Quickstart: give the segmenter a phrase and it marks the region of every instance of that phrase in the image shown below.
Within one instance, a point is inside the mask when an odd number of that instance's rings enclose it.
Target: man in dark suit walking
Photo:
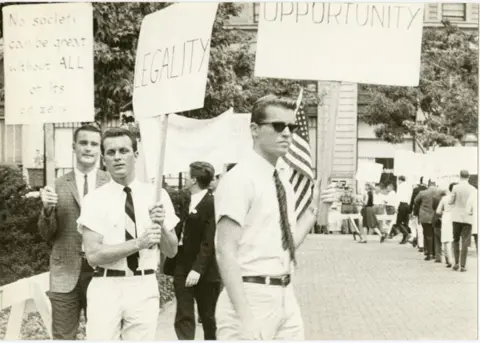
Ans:
[[[415,199],[416,212],[418,209],[419,217],[419,221],[422,225],[425,242],[426,261],[432,260],[435,255],[435,262],[441,263],[442,248],[441,243],[441,233],[439,229],[435,230],[434,225],[434,215],[441,196],[441,192],[433,181],[430,181],[428,189],[419,192]]]
[[[193,340],[195,336],[195,319],[194,302],[196,301],[204,332],[204,340],[216,340],[215,309],[221,286],[221,281],[215,257],[214,239],[215,235],[215,222],[214,199],[212,193],[208,188],[214,176],[214,168],[207,162],[195,162],[190,165],[190,170],[186,185],[191,195],[190,200],[186,207],[189,214],[185,214],[177,228],[177,235],[179,239],[179,246],[177,255],[172,259],[167,259],[164,268],[165,274],[174,276],[174,287],[177,305],[174,327],[179,340]]]
[[[79,324],[81,310],[83,309],[86,317],[86,291],[93,274],[93,270],[86,260],[82,245],[82,239],[77,230],[77,220],[80,214],[80,209],[83,198],[87,193],[109,181],[108,173],[97,169],[100,153],[101,131],[93,125],[86,125],[77,129],[74,133],[73,150],[76,156],[76,168],[71,172],[57,179],[55,183],[55,190],[48,186],[41,190],[41,195],[43,206],[38,223],[40,235],[46,240],[53,244],[50,260],[50,289],[48,293],[52,307],[52,329],[53,339],[64,340],[75,340]]]

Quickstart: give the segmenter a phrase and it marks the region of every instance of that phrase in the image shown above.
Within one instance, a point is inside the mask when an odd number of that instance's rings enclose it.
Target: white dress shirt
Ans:
[[[79,197],[80,201],[80,206],[82,202],[83,201],[83,197],[85,178],[85,174],[81,172],[76,168],[74,168],[75,179]],[[95,168],[87,174],[88,190],[88,194],[96,188],[96,183],[97,169]]]
[[[396,208],[398,207],[399,203],[398,198],[398,194],[393,190],[392,189],[385,197],[386,205],[395,207]]]
[[[216,223],[225,216],[238,223],[242,230],[242,234],[238,244],[238,250],[237,254],[242,276],[279,276],[294,272],[288,250],[282,249],[282,231],[280,225],[280,214],[273,174],[275,168],[261,156],[252,151],[246,159],[240,162],[220,180],[215,196]],[[292,234],[295,230],[296,218],[294,205],[295,201],[293,187],[283,173],[278,173],[286,192],[288,217]]]
[[[124,186],[119,184],[113,180],[87,194],[81,209],[81,214],[77,221],[78,226],[78,230],[82,235],[83,231],[81,225],[102,235],[104,244],[111,245],[125,243],[125,208],[126,194],[124,191]],[[154,198],[155,190],[154,185],[134,180],[130,185],[135,214],[137,231],[137,236],[140,237],[152,224],[149,213],[149,207],[151,207]],[[150,269],[157,269],[159,258],[158,246],[156,245],[151,249],[146,249],[140,250],[139,270]],[[166,213],[166,217],[164,223],[166,229],[170,231],[174,229],[179,220],[175,213],[173,205],[167,192],[162,188],[161,204],[162,203]],[[99,266],[107,269],[128,270],[126,259],[122,257],[119,261]]]
[[[397,198],[399,203],[403,202],[404,203],[410,204],[412,193],[413,191],[412,186],[405,182],[401,182],[403,183],[398,183],[397,190]]]
[[[207,193],[208,189],[204,189],[206,190],[202,190],[199,192],[191,195],[191,198],[189,208],[189,213],[192,213],[196,207]],[[182,244],[183,246],[183,230],[182,230],[179,242],[180,247]]]

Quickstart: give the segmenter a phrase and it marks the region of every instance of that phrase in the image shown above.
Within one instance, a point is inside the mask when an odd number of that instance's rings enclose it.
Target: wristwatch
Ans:
[[[314,216],[317,216],[318,212],[318,208],[317,207],[309,206],[309,209]]]

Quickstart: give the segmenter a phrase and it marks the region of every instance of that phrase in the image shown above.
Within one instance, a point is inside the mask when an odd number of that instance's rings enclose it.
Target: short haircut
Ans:
[[[254,104],[252,108],[251,115],[251,122],[259,124],[265,120],[266,116],[266,109],[269,107],[278,107],[292,110],[296,110],[296,101],[286,98],[282,98],[275,95],[267,95],[257,100]]]
[[[401,175],[403,176],[399,176],[399,180],[403,182],[406,180],[405,176]]]
[[[449,190],[451,193],[455,185],[458,185],[456,184],[458,183],[454,182],[450,184],[448,190],[449,188]]]
[[[212,181],[215,174],[214,167],[210,163],[199,161],[190,164],[190,177],[195,178],[198,184],[201,189],[205,189],[209,186]]]
[[[227,164],[226,168],[226,172],[230,171],[232,168],[236,166],[236,163],[231,163]]]
[[[75,130],[73,136],[73,142],[76,143],[79,131],[86,131],[95,132],[99,134],[101,138],[102,134],[101,129],[92,124],[85,124]]]
[[[111,128],[105,131],[102,137],[101,146],[101,152],[103,156],[105,152],[104,145],[104,141],[108,138],[110,138],[126,136],[130,138],[132,144],[132,148],[134,152],[137,152],[137,140],[135,136],[132,132],[127,129],[119,127],[114,127],[116,128]]]
[[[465,179],[469,179],[470,175],[468,171],[469,170],[461,170],[460,173],[460,178]]]

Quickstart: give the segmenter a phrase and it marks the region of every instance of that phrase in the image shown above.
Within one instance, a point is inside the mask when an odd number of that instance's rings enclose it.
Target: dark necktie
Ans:
[[[88,191],[88,181],[87,174],[85,174],[84,177],[84,183],[83,196],[87,195]]]
[[[125,221],[125,237],[126,241],[134,239],[133,236],[137,237],[137,233],[135,215],[133,201],[131,193],[131,189],[129,187],[125,187],[124,190],[126,194],[125,209],[126,216]],[[137,253],[132,254],[127,257],[127,264],[129,269],[133,272],[137,270],[139,261],[139,256],[140,258],[139,252],[135,252]]]
[[[290,229],[290,225],[288,219],[287,203],[286,194],[284,187],[279,177],[277,170],[274,170],[274,178],[277,196],[280,212],[280,224],[282,232],[282,246],[284,250],[289,250],[291,259],[296,265],[295,253],[295,249],[294,240]]]

